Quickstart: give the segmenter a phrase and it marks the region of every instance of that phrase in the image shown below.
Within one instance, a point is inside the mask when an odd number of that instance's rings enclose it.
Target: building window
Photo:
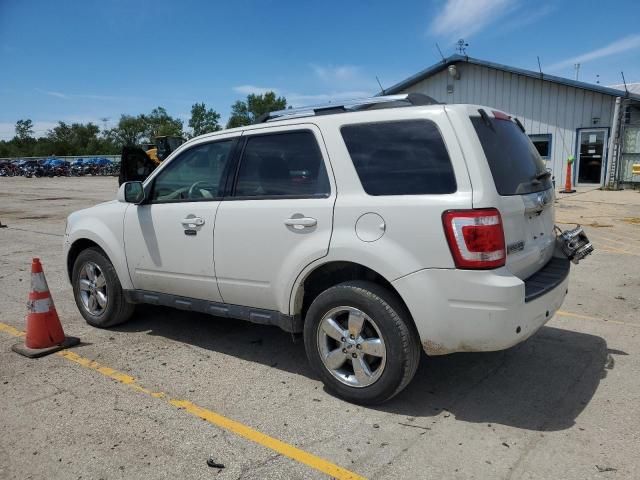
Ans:
[[[542,159],[550,159],[551,155],[551,146],[552,134],[538,134],[536,135],[529,135],[531,140],[539,154]]]

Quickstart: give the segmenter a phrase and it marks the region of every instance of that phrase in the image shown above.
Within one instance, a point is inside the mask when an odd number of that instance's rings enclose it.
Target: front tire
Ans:
[[[304,328],[305,349],[311,365],[321,378],[328,390],[348,401],[361,404],[375,404],[387,401],[406,387],[416,372],[420,357],[420,345],[417,333],[406,309],[393,293],[375,283],[363,281],[352,281],[339,284],[324,291],[313,301],[307,313]]]
[[[80,313],[89,324],[98,328],[108,328],[123,323],[129,319],[133,313],[135,305],[126,301],[116,272],[113,266],[102,250],[95,248],[89,248],[82,251],[75,260],[72,273],[72,282],[75,300]]]

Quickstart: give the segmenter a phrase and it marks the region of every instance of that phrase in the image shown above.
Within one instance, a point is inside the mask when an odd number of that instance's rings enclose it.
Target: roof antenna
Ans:
[[[446,62],[446,59],[443,54],[437,42],[435,44],[437,49],[440,54],[442,58],[443,62]]]
[[[627,97],[629,94],[629,93],[626,82],[624,74],[624,72],[622,71],[620,72],[623,80],[624,88],[625,86],[625,90]]]
[[[382,95],[385,95],[385,91],[381,84],[381,83],[377,75],[376,77],[375,77],[378,84],[380,88]]]
[[[466,47],[470,46],[468,45],[470,44],[466,43],[464,39],[459,39],[456,44],[457,45],[456,48],[461,55],[465,55],[466,57]]]
[[[543,79],[543,73],[541,67],[540,57],[538,56],[537,55],[537,60],[540,74],[540,78]]]

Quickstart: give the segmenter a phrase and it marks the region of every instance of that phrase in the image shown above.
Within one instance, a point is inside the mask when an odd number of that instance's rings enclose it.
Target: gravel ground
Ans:
[[[596,247],[596,253],[572,270],[569,293],[561,312],[528,341],[504,352],[425,358],[412,384],[394,400],[376,408],[357,407],[330,396],[307,366],[302,343],[276,328],[155,307],[140,307],[132,321],[113,330],[89,328],[77,311],[65,273],[61,242],[67,213],[115,197],[118,182],[111,177],[81,178],[0,178],[0,222],[9,226],[0,230],[0,322],[23,330],[31,257],[40,256],[65,332],[82,338],[83,344],[72,351],[130,376],[150,390],[195,403],[368,478],[511,479],[640,479],[640,342],[640,193],[632,191],[610,192],[584,191],[558,198],[557,223],[582,223]],[[0,479],[214,478],[218,479],[327,478],[324,474],[177,409],[163,399],[140,393],[98,372],[57,355],[30,361],[9,351],[16,338],[0,330]],[[225,469],[210,468],[205,463],[212,455]]]

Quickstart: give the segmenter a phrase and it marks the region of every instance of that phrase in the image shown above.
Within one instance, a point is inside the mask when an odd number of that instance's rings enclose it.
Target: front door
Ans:
[[[130,276],[136,289],[214,301],[221,301],[215,275],[213,256],[213,240],[215,220],[223,190],[227,172],[226,167],[236,139],[228,138],[213,142],[199,144],[180,153],[152,178],[149,187],[149,198],[142,205],[132,205],[127,209],[124,226],[125,249]]]
[[[330,181],[331,171],[319,131],[312,125],[302,125],[299,130],[291,131],[276,127],[245,132],[242,138],[244,145],[231,197],[225,199],[221,204],[216,218],[214,252],[218,285],[225,303],[280,311],[287,314],[291,285],[296,276],[306,265],[327,254],[332,230],[335,189]]]
[[[604,168],[606,155],[607,139],[607,129],[579,129],[577,167],[577,179],[576,184],[602,184],[604,177]]]

